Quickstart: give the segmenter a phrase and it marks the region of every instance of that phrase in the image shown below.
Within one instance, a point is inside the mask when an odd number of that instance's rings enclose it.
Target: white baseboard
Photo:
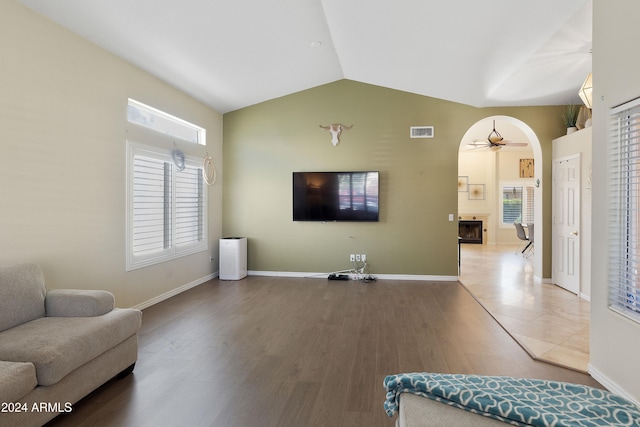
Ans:
[[[329,273],[300,272],[269,271],[248,270],[248,275],[251,276],[281,277],[308,278],[327,278]]]
[[[383,274],[378,275],[374,275],[379,279],[388,280],[394,280],[417,281],[449,281],[458,282],[458,276],[450,276],[428,275],[409,275]]]
[[[186,284],[134,306],[130,308],[142,310],[172,297],[217,277],[218,273],[216,272]],[[381,275],[374,275],[377,279],[388,280],[439,281],[458,281],[457,276],[441,276],[419,275],[394,275],[385,274]],[[247,275],[256,276],[287,277],[308,278],[321,278],[326,279],[329,273],[290,272],[276,271],[256,271],[250,270]],[[350,279],[356,279],[355,275],[350,274]]]
[[[615,383],[595,368],[590,364],[588,366],[588,371],[591,376],[608,390],[613,393],[622,397],[634,403],[635,405],[640,406],[640,402],[636,400],[629,394]]]
[[[458,276],[445,276],[423,275],[406,275],[384,274],[375,274],[372,276],[382,280],[396,280],[419,281],[458,281]],[[247,275],[254,276],[287,277],[308,278],[322,278],[326,279],[330,273],[297,272],[267,271],[261,271],[249,270]],[[350,272],[348,271],[337,272],[338,273],[348,274]],[[353,279],[356,275],[350,274],[348,275]]]
[[[137,305],[131,308],[142,310],[174,296],[188,290],[192,288],[208,281],[216,277],[218,277],[218,273],[216,272],[181,286]]]

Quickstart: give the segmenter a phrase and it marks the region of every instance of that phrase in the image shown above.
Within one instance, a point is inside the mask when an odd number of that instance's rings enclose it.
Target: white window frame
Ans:
[[[523,180],[521,181],[501,181],[499,185],[499,193],[498,202],[499,208],[500,228],[513,228],[513,222],[507,223],[503,222],[504,207],[503,200],[503,194],[505,187],[522,187],[522,206],[523,210],[522,215],[523,220],[521,221],[524,223],[529,222],[525,220],[528,216],[533,217],[534,203],[529,203],[528,199],[529,193],[527,190],[530,189],[534,194],[535,184],[533,180]],[[528,205],[532,211],[528,213],[527,209]]]
[[[129,122],[152,130],[159,133],[167,135],[180,140],[206,146],[206,130],[201,127],[182,119],[133,99],[129,98],[128,101],[127,118]]]
[[[126,270],[128,271],[208,250],[207,215],[208,208],[206,185],[203,181],[201,159],[185,154],[184,165],[184,171],[179,171],[169,150],[163,149],[127,140],[127,174],[126,179],[127,191],[126,238]],[[165,247],[161,250],[157,250],[149,252],[140,252],[135,249],[136,240],[135,203],[135,158],[142,158],[165,163],[170,170],[170,200],[167,200],[169,207],[165,207],[168,220],[167,222],[169,230],[164,229],[162,233],[167,233],[165,240]],[[182,242],[178,235],[180,227],[179,222],[179,210],[187,203],[181,203],[178,199],[180,195],[189,195],[176,188],[180,177],[185,177],[188,172],[198,180],[191,189],[198,191],[198,200],[202,205],[197,207],[197,236],[186,243]],[[195,227],[189,226],[193,235]]]
[[[610,197],[609,234],[609,246],[608,303],[609,309],[640,324],[640,151],[640,97],[610,110],[609,161],[609,193]]]

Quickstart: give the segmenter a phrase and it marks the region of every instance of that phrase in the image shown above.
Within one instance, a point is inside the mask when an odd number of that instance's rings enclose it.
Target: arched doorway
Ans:
[[[534,172],[533,181],[535,185],[534,210],[535,224],[534,237],[536,250],[533,255],[534,274],[538,279],[543,279],[543,253],[542,249],[544,244],[543,197],[542,175],[543,167],[542,149],[538,138],[533,130],[524,122],[511,116],[495,115],[480,120],[470,127],[464,135],[459,145],[459,153],[468,151],[469,143],[478,140],[485,140],[493,128],[495,123],[495,127],[506,140],[517,142],[526,142],[533,153],[534,165]],[[494,235],[497,228],[497,216],[499,200],[497,199],[498,189],[498,184],[496,179],[489,184],[493,187],[485,189],[491,199],[486,201],[485,207],[492,212]],[[496,168],[503,166],[498,163],[497,156],[493,156],[493,163],[488,159],[489,167]],[[496,244],[496,240],[491,238],[491,233],[487,244]],[[490,149],[479,147],[474,149],[491,151]],[[512,148],[505,146],[504,151]]]

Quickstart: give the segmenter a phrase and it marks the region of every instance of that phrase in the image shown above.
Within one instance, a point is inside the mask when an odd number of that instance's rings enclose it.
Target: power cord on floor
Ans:
[[[353,268],[352,273],[355,277],[355,279],[365,283],[370,283],[376,281],[376,277],[366,272],[368,265],[366,261],[353,261]]]
[[[351,279],[360,281],[364,283],[371,283],[376,281],[377,279],[375,276],[367,272],[368,264],[364,261],[352,261],[353,267],[352,269],[343,270],[339,271],[335,271],[329,274],[327,278],[330,280],[349,280]],[[322,273],[318,275],[323,275],[327,273]],[[307,277],[313,277],[312,275]]]

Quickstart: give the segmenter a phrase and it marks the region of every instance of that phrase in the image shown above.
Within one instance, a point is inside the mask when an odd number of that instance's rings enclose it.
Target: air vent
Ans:
[[[413,126],[411,127],[410,128],[410,137],[413,138],[433,138],[434,136],[434,126]]]

